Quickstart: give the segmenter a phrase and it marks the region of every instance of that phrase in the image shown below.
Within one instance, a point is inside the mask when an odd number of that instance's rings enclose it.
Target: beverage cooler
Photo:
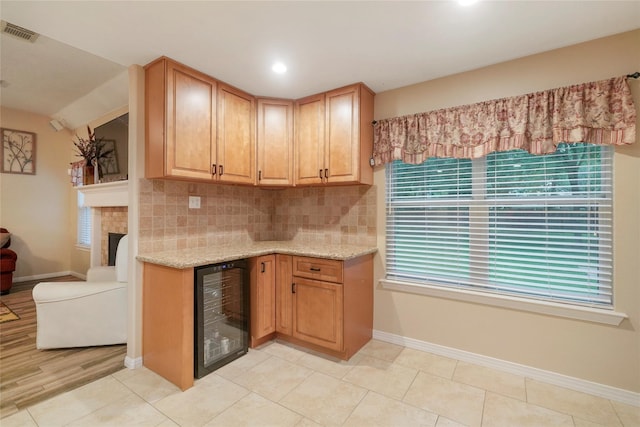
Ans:
[[[195,314],[194,341],[195,345],[194,354],[194,377],[200,378],[241,356],[248,352],[249,302],[249,287],[248,272],[245,259],[204,266],[195,268]]]

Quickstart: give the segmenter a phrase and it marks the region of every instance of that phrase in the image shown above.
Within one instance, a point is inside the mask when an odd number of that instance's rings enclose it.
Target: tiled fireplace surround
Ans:
[[[101,252],[101,265],[107,265],[108,261],[108,233],[121,233],[126,234],[128,230],[128,207],[100,207],[101,223],[101,246],[100,244]]]
[[[303,243],[376,245],[376,207],[375,188],[370,186],[310,187],[305,188],[267,189],[219,184],[191,183],[177,181],[140,179],[140,224],[139,253],[202,247],[234,243],[249,243],[253,241],[278,240],[288,240]],[[200,196],[201,209],[189,209],[188,196]]]

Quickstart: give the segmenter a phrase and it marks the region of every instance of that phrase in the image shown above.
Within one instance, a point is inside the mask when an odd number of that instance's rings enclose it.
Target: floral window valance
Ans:
[[[373,155],[377,166],[396,160],[418,165],[431,157],[476,158],[482,157],[492,152],[522,149],[534,154],[545,154],[555,152],[557,145],[562,142],[585,142],[597,144],[619,145],[635,143],[635,132],[636,112],[627,80],[624,76],[610,79],[484,102],[400,117],[379,120],[374,127],[374,142]]]

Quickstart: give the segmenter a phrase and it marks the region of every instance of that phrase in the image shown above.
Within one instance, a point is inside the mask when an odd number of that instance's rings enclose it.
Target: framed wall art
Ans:
[[[7,173],[26,174],[35,175],[36,171],[35,165],[36,153],[36,134],[31,132],[4,128],[1,128],[2,145],[1,158],[2,166],[1,173]]]

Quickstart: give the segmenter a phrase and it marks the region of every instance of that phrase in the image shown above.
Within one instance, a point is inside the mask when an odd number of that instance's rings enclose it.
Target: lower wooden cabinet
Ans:
[[[293,298],[293,337],[334,351],[343,351],[343,312],[344,308],[343,297],[343,285],[295,277],[292,290]]]
[[[254,347],[275,337],[347,360],[371,339],[373,318],[373,255],[366,255],[350,260],[340,261],[278,254],[267,256],[275,260],[275,271],[269,273],[269,280],[259,276],[262,273],[251,274],[251,307],[252,319],[251,342]],[[263,285],[265,280],[275,283],[274,304],[260,294],[259,288],[272,289]],[[275,334],[272,328],[264,327],[271,315],[275,316]],[[250,265],[260,266],[264,257],[252,258]]]
[[[183,391],[191,387],[194,382],[194,268],[179,269],[144,262],[143,285],[143,317],[142,328],[143,356],[144,366],[157,373],[177,386]]]
[[[289,255],[276,254],[276,304],[275,308],[276,322],[276,333],[291,336],[293,332],[293,293],[290,291],[293,285],[292,276],[292,257]]]
[[[254,347],[273,338],[271,334],[275,333],[276,329],[276,290],[275,275],[276,255],[267,255],[249,259],[250,281],[250,299],[251,303],[250,314],[250,346]]]

